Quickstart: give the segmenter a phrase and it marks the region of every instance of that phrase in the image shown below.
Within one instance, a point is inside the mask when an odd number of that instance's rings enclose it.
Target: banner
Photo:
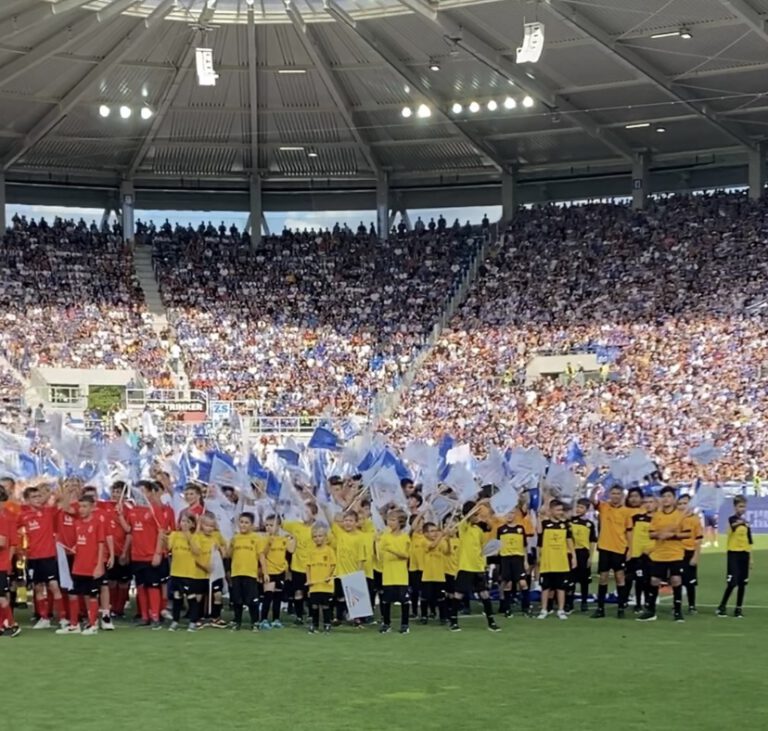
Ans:
[[[750,526],[753,534],[768,534],[768,496],[764,497],[756,497],[752,496],[748,498],[748,509],[746,515],[746,519]],[[719,512],[719,533],[727,533],[728,527],[728,518],[734,513],[732,500],[726,499],[721,506]]]
[[[347,607],[348,615],[350,619],[358,619],[373,616],[373,612],[370,600],[366,578],[364,571],[359,571],[340,577],[341,582]]]

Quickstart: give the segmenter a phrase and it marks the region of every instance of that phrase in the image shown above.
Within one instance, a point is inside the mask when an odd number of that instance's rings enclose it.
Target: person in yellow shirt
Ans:
[[[630,519],[631,509],[623,505],[623,489],[614,485],[609,492],[608,501],[594,500],[599,517],[599,535],[597,544],[598,554],[598,571],[599,575],[597,607],[591,618],[598,619],[605,617],[605,604],[607,596],[610,573],[614,574],[618,599],[618,607],[617,614],[620,618],[624,616],[626,594],[625,579],[626,557],[628,547],[626,535],[631,525]],[[595,491],[602,489],[598,486]]]
[[[280,616],[286,573],[288,569],[288,560],[287,553],[295,551],[295,539],[281,532],[280,518],[275,515],[270,515],[265,518],[265,538],[260,556],[263,581],[263,591],[261,607],[261,620],[260,629],[265,630],[283,628]],[[272,622],[269,621],[270,607],[272,612]]]
[[[332,545],[336,553],[337,565],[336,570],[338,578],[364,569],[365,557],[366,536],[358,529],[358,513],[353,510],[346,510],[342,516],[341,521],[332,523]],[[337,578],[335,582],[335,595],[336,617],[333,624],[337,626],[343,621],[346,609],[346,605],[341,579]],[[357,627],[362,626],[362,619],[355,619],[353,623]]]
[[[391,631],[391,608],[393,603],[397,602],[401,603],[401,621],[400,634],[410,633],[409,624],[410,613],[409,598],[408,568],[411,541],[409,535],[403,531],[407,523],[407,516],[401,510],[392,510],[388,513],[386,522],[388,530],[380,536],[376,549],[382,558],[382,600],[381,605],[382,623],[379,633],[387,633]]]
[[[324,633],[330,632],[332,624],[332,606],[334,598],[334,577],[336,570],[336,555],[334,549],[329,545],[327,528],[323,525],[315,525],[312,529],[312,539],[313,543],[307,554],[306,560],[307,582],[309,597],[311,623],[309,629],[309,633],[314,634],[319,627],[320,613],[322,612]]]
[[[412,516],[410,537],[411,541],[409,560],[409,592],[411,603],[411,612],[414,617],[418,615],[422,578],[424,557],[427,541],[423,533],[423,519],[421,515]],[[420,495],[416,494],[410,497],[408,502],[418,499],[417,505],[419,509],[423,501]]]
[[[200,601],[208,589],[206,580],[196,578],[200,572],[196,562],[200,549],[194,538],[196,522],[190,514],[182,514],[178,523],[179,530],[171,532],[168,538],[168,549],[171,555],[172,624],[168,627],[170,631],[176,631],[179,627],[185,597],[186,598],[189,612],[189,620],[188,631],[196,631],[200,615]]]
[[[572,592],[578,585],[580,594],[580,611],[585,613],[588,609],[589,587],[591,580],[591,572],[592,560],[597,540],[597,531],[594,523],[587,515],[591,505],[589,499],[583,498],[576,502],[574,509],[574,517],[569,521],[573,539],[576,565],[572,573]],[[573,609],[574,599],[571,594],[567,608]]]
[[[531,534],[527,534],[524,524],[513,511],[506,516],[506,521],[496,529],[496,537],[501,543],[499,552],[501,561],[501,586],[502,596],[500,609],[506,618],[512,616],[511,604],[512,596],[516,590],[520,591],[521,607],[524,614],[528,614],[530,610],[530,592],[528,584],[528,575],[530,570],[527,557],[527,541]]]
[[[560,620],[568,619],[565,609],[566,590],[570,579],[570,573],[576,565],[572,532],[569,523],[564,517],[564,505],[560,500],[554,499],[549,504],[547,517],[542,519],[539,525],[540,579],[542,588],[540,619],[546,619],[548,615],[547,607],[550,599],[556,599],[558,609],[556,614]]]
[[[295,617],[295,623],[300,626],[304,621],[304,601],[306,589],[306,559],[309,552],[313,548],[312,530],[318,510],[316,504],[310,503],[305,506],[305,515],[303,521],[285,521],[283,525],[284,530],[295,540],[296,548],[291,558],[290,569],[290,583],[293,593]]]
[[[451,604],[450,631],[459,632],[458,613],[463,597],[470,597],[473,592],[477,593],[482,603],[489,630],[496,632],[501,629],[495,622],[489,591],[485,556],[483,552],[484,544],[484,525],[479,521],[478,512],[486,507],[488,501],[481,501],[477,503],[471,501],[464,504],[462,508],[463,518],[458,525],[459,540],[458,563],[458,571],[455,584],[455,592]]]
[[[678,509],[682,511],[685,516],[682,524],[684,536],[682,540],[684,551],[683,582],[688,601],[688,612],[694,615],[697,611],[696,606],[697,574],[698,565],[703,538],[703,530],[701,518],[690,507],[690,496],[686,494],[679,496],[677,503]]]
[[[206,623],[218,628],[226,627],[226,623],[221,619],[223,582],[210,580],[214,564],[214,551],[218,552],[222,558],[226,556],[227,546],[218,529],[216,518],[212,513],[204,513],[199,519],[199,529],[194,536],[199,548],[199,553],[197,561],[201,574],[200,578],[205,578],[207,586],[203,600],[202,613]]]
[[[650,536],[650,524],[654,513],[657,508],[656,498],[652,495],[644,496],[643,505],[645,512],[634,514],[631,519],[632,523],[631,529],[628,533],[628,541],[630,548],[629,558],[627,564],[627,599],[629,597],[633,583],[635,591],[635,601],[634,614],[641,614],[643,607],[643,596],[647,597],[650,578],[650,560],[648,555],[654,543]]]
[[[434,523],[428,522],[423,525],[423,536],[425,541],[422,565],[420,611],[420,623],[426,625],[430,616],[434,618],[439,614],[441,624],[445,624],[447,620],[445,584],[445,571],[446,561],[450,551],[448,540]]]
[[[683,623],[682,606],[682,580],[684,553],[682,540],[685,536],[685,530],[683,526],[684,514],[677,508],[675,490],[667,485],[659,493],[660,508],[654,513],[649,528],[650,537],[654,542],[649,552],[651,580],[647,598],[647,608],[636,620],[645,622],[656,620],[656,605],[661,581],[667,581],[673,589],[674,621]]]
[[[734,613],[734,617],[743,619],[743,603],[750,570],[753,566],[752,557],[752,550],[753,540],[750,525],[746,519],[747,501],[743,496],[738,496],[733,499],[734,509],[734,515],[730,516],[728,521],[727,552],[727,582],[725,591],[717,610],[717,617],[727,617],[726,607],[733,589],[737,589],[736,607]]]
[[[244,609],[247,607],[251,622],[252,631],[258,631],[259,619],[258,592],[259,558],[263,548],[263,539],[254,532],[255,516],[249,512],[243,512],[238,519],[238,533],[234,535],[230,543],[231,575],[229,584],[230,596],[234,615],[232,629],[238,632],[241,628]]]

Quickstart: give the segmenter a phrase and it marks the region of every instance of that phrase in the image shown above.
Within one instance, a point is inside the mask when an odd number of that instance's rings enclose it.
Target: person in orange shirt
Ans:
[[[593,501],[599,516],[599,535],[597,544],[599,581],[598,590],[597,607],[591,617],[597,619],[605,617],[605,603],[607,595],[610,573],[613,572],[618,596],[618,604],[617,617],[622,618],[625,612],[626,600],[625,571],[628,545],[627,540],[627,530],[631,529],[631,510],[623,505],[623,489],[617,485],[610,489],[608,502],[595,499],[598,488],[593,492]]]

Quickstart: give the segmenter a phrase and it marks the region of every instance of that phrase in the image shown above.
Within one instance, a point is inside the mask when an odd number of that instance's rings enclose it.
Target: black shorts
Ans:
[[[224,579],[218,579],[210,583],[210,593],[219,593],[223,592],[224,586]]]
[[[591,566],[590,553],[589,549],[581,548],[575,550],[576,565],[572,572],[572,580],[577,583],[589,583],[591,580]]]
[[[268,575],[264,580],[262,588],[266,591],[265,585],[269,583],[273,583],[274,585],[273,593],[279,593],[283,591],[285,584],[285,573],[279,573],[281,574]]]
[[[209,583],[207,579],[198,579],[183,577],[171,577],[171,588],[174,593],[178,593],[183,596],[207,595],[208,591]]]
[[[73,587],[70,593],[79,596],[98,597],[101,585],[101,577],[95,579],[91,576],[84,576],[72,575],[72,581]]]
[[[259,586],[256,578],[245,576],[234,576],[230,578],[229,586],[230,600],[233,605],[249,606],[256,601],[259,595]]]
[[[334,594],[327,592],[310,592],[309,597],[309,604],[313,607],[328,607],[334,602]]]
[[[438,582],[424,581],[421,586],[421,598],[426,601],[431,602],[436,602],[443,598],[445,591],[445,582]]]
[[[750,553],[745,551],[727,551],[727,582],[733,584],[748,583],[750,567]]]
[[[131,567],[129,564],[121,565],[116,560],[112,567],[106,571],[106,577],[109,582],[124,583],[130,583],[131,577]]]
[[[473,572],[460,570],[456,576],[455,585],[455,592],[464,595],[483,592],[488,590],[488,586],[487,577],[485,572]]]
[[[445,578],[445,589],[446,593],[450,595],[456,592],[456,587],[456,576],[446,573]]]
[[[374,586],[377,591],[381,591],[383,579],[382,572],[374,570],[373,575],[373,580]]]
[[[50,558],[28,559],[27,564],[27,570],[28,574],[31,578],[33,584],[46,584],[52,581],[59,581],[58,562],[55,556]]]
[[[131,566],[131,570],[137,587],[142,586],[148,588],[159,588],[164,581],[163,577],[164,571],[162,564],[156,566],[152,566],[151,562],[134,562]]]
[[[624,571],[626,567],[626,559],[625,554],[601,549],[598,549],[598,573]]]
[[[690,562],[696,552],[692,550],[686,550],[684,558],[683,577],[684,583],[688,585],[697,585],[697,573],[698,565],[691,565]]]
[[[0,572],[0,596],[6,595],[10,592],[11,586],[11,581],[9,572]]]
[[[635,578],[635,580],[643,580],[649,578],[650,574],[650,560],[647,555],[643,554],[641,556],[630,558],[627,562],[627,574]]]
[[[296,571],[292,571],[292,575],[291,579],[292,587],[294,592],[301,591],[305,591],[307,582],[306,573]]]
[[[501,556],[501,580],[504,582],[517,582],[526,580],[527,576],[525,569],[525,563],[524,556]]]
[[[712,528],[717,530],[718,526],[718,513],[714,511],[707,511],[703,513],[704,523],[705,528]]]
[[[406,604],[410,599],[409,587],[392,585],[386,585],[382,587],[382,600],[386,603],[392,603],[399,602],[402,604]]]
[[[167,583],[170,579],[170,562],[167,556],[162,558],[157,570],[160,577],[160,583]]]
[[[684,561],[650,561],[650,576],[661,581],[667,581],[672,578],[678,576],[682,577],[684,570]]]
[[[564,590],[568,588],[570,577],[570,572],[547,572],[540,575],[541,588],[544,590]]]
[[[409,571],[408,574],[409,582],[409,586],[413,593],[418,593],[421,586],[422,580],[422,576],[423,572],[420,570],[413,571]]]

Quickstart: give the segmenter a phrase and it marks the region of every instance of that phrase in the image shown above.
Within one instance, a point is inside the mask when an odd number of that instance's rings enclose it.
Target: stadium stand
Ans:
[[[435,437],[445,431],[483,451],[487,444],[537,446],[547,453],[562,453],[570,438],[619,452],[642,445],[681,480],[692,476],[694,467],[686,457],[689,449],[705,436],[733,445],[729,455],[719,464],[722,475],[742,479],[750,463],[765,464],[768,452],[764,434],[768,388],[759,368],[768,355],[768,335],[764,318],[751,306],[764,299],[768,285],[768,206],[739,193],[661,198],[641,212],[622,205],[544,206],[521,211],[506,231],[502,244],[485,263],[464,305],[444,332],[404,398],[391,425],[391,434],[402,442],[415,437]],[[568,355],[596,352],[603,365],[594,378],[579,372],[526,384],[526,365],[540,352]]]

